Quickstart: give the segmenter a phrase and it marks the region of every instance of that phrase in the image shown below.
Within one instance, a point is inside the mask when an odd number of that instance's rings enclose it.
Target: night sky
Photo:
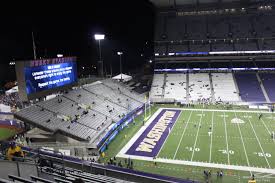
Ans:
[[[1,25],[0,32],[0,72],[1,84],[15,79],[15,75],[13,67],[7,64],[13,60],[27,60],[33,58],[31,33],[33,30],[36,43],[38,57],[47,58],[55,57],[59,53],[69,56],[78,56],[78,68],[88,68],[84,73],[90,73],[92,65],[96,65],[98,58],[98,45],[92,36],[96,33],[104,33],[107,37],[102,43],[102,56],[109,74],[111,61],[114,73],[118,73],[119,65],[119,58],[116,54],[117,51],[123,51],[124,53],[122,58],[124,67],[124,71],[141,67],[152,56],[153,46],[154,16],[154,8],[148,1],[144,0],[113,1],[109,0],[94,0],[92,1],[71,1],[73,2],[66,1],[58,4],[45,1],[38,4],[21,4],[14,7],[8,11],[2,12],[0,18]],[[144,54],[143,58],[140,54]]]

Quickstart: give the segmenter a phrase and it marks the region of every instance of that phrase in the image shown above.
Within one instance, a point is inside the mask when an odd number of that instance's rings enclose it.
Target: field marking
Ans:
[[[183,111],[181,111],[175,121],[172,127],[172,129],[170,129],[170,132],[161,146],[162,147],[158,150],[160,151],[158,152],[156,157],[158,157],[158,156],[162,149],[164,145],[169,137],[169,136],[173,129],[176,125],[177,121],[179,118],[182,112]]]
[[[238,122],[237,124],[239,131],[241,139],[245,154],[248,167],[249,166],[250,168],[250,165],[246,150],[243,138],[242,133]],[[236,119],[237,117],[236,112],[234,112]],[[251,170],[250,173],[251,174],[252,174]]]
[[[126,154],[126,153],[128,150],[136,141],[140,136],[154,120],[160,113],[163,109],[161,108],[159,108],[146,122],[138,131],[128,142],[120,151],[118,154]]]
[[[174,160],[175,158],[179,148],[184,135],[187,128],[189,122],[193,112],[192,110],[191,112],[188,119],[183,132],[179,143],[177,147],[176,151],[173,157]]]
[[[265,122],[262,118],[260,119],[265,127],[269,134],[270,136],[272,134],[271,131],[270,132],[267,126],[266,126]],[[273,143],[275,141],[274,137],[273,139]],[[272,116],[272,118],[273,118],[273,117]]]
[[[222,169],[237,170],[241,171],[254,172],[264,173],[271,174],[275,175],[275,169],[253,167],[247,166],[232,165],[222,164],[213,163],[203,162],[190,161],[178,160],[167,159],[163,158],[159,158],[153,159],[152,157],[148,157],[131,155],[125,155],[121,154],[116,157],[125,158],[129,158],[139,160],[154,162],[165,163],[183,165],[193,166],[202,167],[215,168]]]
[[[269,142],[270,140],[270,138],[261,138],[261,140],[266,141],[268,141],[263,143],[265,144],[274,144],[274,142]],[[240,136],[236,137],[238,136],[228,136],[228,139],[241,139],[241,137]],[[256,140],[256,139],[254,136],[253,138],[249,137],[243,137],[243,139],[248,140]],[[217,136],[213,135],[214,138],[222,138],[222,139],[226,137],[224,136]],[[173,133],[173,135],[177,136],[181,136],[183,134],[181,133]],[[205,135],[199,134],[199,137],[209,137],[209,135]],[[185,136],[193,136],[193,137],[196,135],[190,134],[185,134]]]
[[[261,118],[260,120],[263,124],[270,135],[271,135],[271,130],[270,132],[266,125],[263,119]]]
[[[182,108],[159,108],[162,109],[168,109],[181,110],[200,111],[209,111],[213,112],[211,111],[220,112],[229,112],[244,113],[246,112],[251,113],[259,113],[259,112],[267,114],[273,114],[273,112],[265,111],[260,111],[262,110],[257,111],[251,110],[252,111],[248,110],[228,110],[212,109],[198,109]]]
[[[209,164],[211,162],[212,150],[212,143],[213,135],[212,135],[214,130],[213,126],[214,128],[213,124],[214,118],[214,110],[212,113],[211,127],[212,134],[211,135],[210,149],[209,160]]]
[[[204,110],[203,112],[202,110],[202,115],[200,117],[200,122],[199,123],[197,132],[195,142],[193,148],[192,156],[191,157],[191,162],[193,160],[194,152],[196,151],[194,151],[196,147],[197,140],[199,131],[201,127],[201,123],[203,115]]]
[[[265,159],[267,163],[269,168],[271,168],[271,167],[268,161],[264,151],[260,142],[254,128],[249,118],[248,119],[248,120],[250,124],[250,126],[251,126],[255,136],[260,147]]]
[[[224,119],[223,117],[224,121],[223,119],[225,126],[225,136],[227,148],[227,153],[228,157],[227,155],[228,160],[228,164],[230,164],[229,153],[228,141],[227,134],[227,129],[225,117],[225,113],[223,113],[224,115]]]

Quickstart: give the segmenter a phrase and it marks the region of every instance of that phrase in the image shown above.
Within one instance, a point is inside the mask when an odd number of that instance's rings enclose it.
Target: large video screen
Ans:
[[[76,62],[67,62],[65,63],[55,64],[39,66],[35,67],[25,67],[24,70],[26,86],[26,91],[27,95],[28,95],[39,92],[60,87],[71,84],[77,82],[77,69]]]

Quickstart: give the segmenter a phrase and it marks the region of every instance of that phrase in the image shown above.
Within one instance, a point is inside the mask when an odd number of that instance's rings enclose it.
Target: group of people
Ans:
[[[132,162],[134,161],[129,158],[128,159],[124,159],[124,166],[123,165],[121,160],[118,161],[116,158],[117,157],[112,157],[114,158],[110,158],[108,162],[107,161],[108,165],[112,165],[120,167],[123,167],[131,169],[133,169],[134,163]]]
[[[19,97],[18,93],[12,93],[8,95],[4,94],[0,95],[0,104],[2,104],[15,108],[22,108],[22,107]]]
[[[203,172],[203,173],[205,177],[205,178],[209,179],[207,178],[211,177],[212,173],[211,174],[211,170],[206,171],[205,169]],[[223,171],[221,170],[219,171],[217,171],[216,174],[217,177],[223,177]]]
[[[2,159],[5,159],[13,161],[24,161],[24,159],[23,159],[25,156],[24,152],[22,150],[21,146],[17,144],[14,142],[5,142],[7,143],[3,142],[3,144],[1,141],[1,147]]]

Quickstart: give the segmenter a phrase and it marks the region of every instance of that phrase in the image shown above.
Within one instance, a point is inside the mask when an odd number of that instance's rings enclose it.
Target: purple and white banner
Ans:
[[[163,109],[157,116],[149,125],[138,138],[131,146],[126,153],[128,155],[144,156],[149,157],[156,157],[166,139],[167,138],[181,111],[182,110],[168,109]]]

